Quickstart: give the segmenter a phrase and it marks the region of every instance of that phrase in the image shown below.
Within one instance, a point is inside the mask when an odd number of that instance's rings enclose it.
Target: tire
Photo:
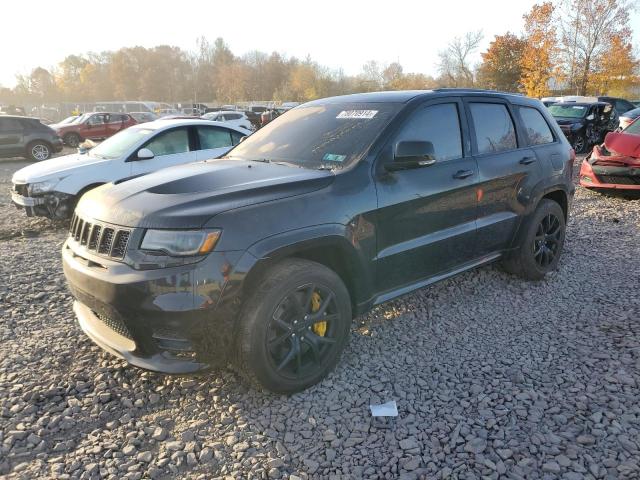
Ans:
[[[69,133],[65,135],[64,135],[63,139],[64,143],[70,147],[74,148],[76,147],[81,143],[82,139],[77,133]]]
[[[588,148],[588,143],[586,138],[584,134],[579,134],[574,138],[573,147],[574,149],[577,154],[582,154],[587,152]]]
[[[33,161],[43,161],[51,158],[52,152],[51,146],[47,142],[39,141],[35,141],[30,143],[29,143],[26,150],[27,158]]]
[[[525,279],[537,281],[543,279],[545,275],[556,268],[561,255],[565,239],[566,227],[564,213],[559,204],[549,199],[542,199],[525,227],[524,237],[521,244],[516,251],[503,261],[504,268],[510,273],[516,274]]]
[[[258,388],[281,394],[291,394],[305,389],[319,382],[334,369],[348,341],[351,322],[351,301],[346,287],[338,275],[328,268],[315,262],[299,259],[286,259],[267,270],[246,302],[241,314],[237,334],[237,357],[234,363],[241,375]],[[313,315],[329,320],[311,324]]]

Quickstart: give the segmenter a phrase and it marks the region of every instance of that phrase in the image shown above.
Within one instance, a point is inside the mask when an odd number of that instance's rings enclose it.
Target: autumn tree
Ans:
[[[590,84],[590,91],[599,94],[606,94],[618,96],[625,96],[631,93],[632,89],[640,84],[639,70],[640,62],[634,57],[632,43],[618,35],[614,35],[610,40],[607,48],[599,57],[594,69],[595,71]]]
[[[438,68],[441,80],[446,86],[455,87],[470,87],[474,86],[475,81],[472,67],[470,63],[472,54],[477,50],[484,34],[480,31],[468,32],[462,37],[456,37],[448,44],[446,49],[439,52],[439,61]]]
[[[603,56],[612,51],[612,41],[616,38],[631,38],[631,30],[629,26],[629,14],[633,4],[627,0],[564,0],[563,5],[563,12],[561,24],[561,51],[563,59],[565,78],[570,87],[579,95],[585,95],[591,90],[589,84],[595,66],[603,63]]]
[[[534,5],[529,12],[523,16],[525,21],[524,34],[525,43],[522,54],[520,82],[525,93],[532,97],[543,97],[549,95],[549,86],[557,64],[557,51],[556,30],[553,17],[555,8],[551,2]]]
[[[496,35],[494,39],[490,44],[486,52],[481,53],[482,63],[478,70],[478,82],[482,87],[501,91],[516,92],[520,90],[521,86],[520,82],[522,74],[522,58],[526,42],[515,35],[508,32],[503,35]]]

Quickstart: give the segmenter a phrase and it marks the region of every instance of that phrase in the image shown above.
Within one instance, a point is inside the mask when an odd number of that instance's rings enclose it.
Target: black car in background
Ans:
[[[0,118],[0,157],[8,157],[21,156],[36,161],[48,160],[53,154],[61,151],[63,147],[63,142],[53,129],[43,124],[36,118],[17,116],[2,115]]]
[[[605,102],[611,104],[619,116],[637,107],[631,102],[625,99],[617,97],[605,96],[597,96],[597,100],[601,102]]]
[[[75,299],[74,310],[82,329],[99,345],[141,368],[183,374],[230,362],[251,382],[275,392],[292,393],[316,384],[334,368],[348,340],[353,318],[388,300],[490,262],[502,261],[507,270],[530,280],[540,280],[559,264],[573,192],[572,171],[575,153],[542,102],[521,96],[476,90],[444,89],[357,94],[314,101],[290,110],[250,136],[221,158],[166,169],[119,184],[108,184],[85,193],[78,205],[62,253],[65,276]]]
[[[592,145],[602,142],[607,132],[615,130],[617,125],[611,125],[611,117],[614,113],[612,105],[604,102],[560,102],[549,106],[548,110],[555,119],[572,146],[576,153],[586,153]]]

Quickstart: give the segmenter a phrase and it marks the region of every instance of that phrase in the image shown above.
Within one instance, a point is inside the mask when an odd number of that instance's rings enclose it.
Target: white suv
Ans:
[[[236,111],[218,111],[204,114],[202,118],[207,120],[220,122],[226,125],[230,125],[236,127],[240,127],[244,128],[248,130],[253,130],[253,126],[247,117],[245,113]]]
[[[245,129],[199,119],[173,119],[156,121],[133,126],[116,134],[84,154],[73,154],[33,164],[17,171],[13,176],[12,201],[19,208],[24,208],[28,216],[43,216],[54,219],[64,219],[70,217],[78,200],[86,191],[109,182],[115,182],[146,174],[170,166],[219,157],[239,143],[241,138],[249,134]]]

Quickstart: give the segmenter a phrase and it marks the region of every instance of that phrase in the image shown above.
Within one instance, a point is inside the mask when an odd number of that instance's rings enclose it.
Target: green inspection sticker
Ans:
[[[342,162],[346,159],[346,155],[342,155],[329,153],[326,153],[323,157],[323,161],[336,162]]]

